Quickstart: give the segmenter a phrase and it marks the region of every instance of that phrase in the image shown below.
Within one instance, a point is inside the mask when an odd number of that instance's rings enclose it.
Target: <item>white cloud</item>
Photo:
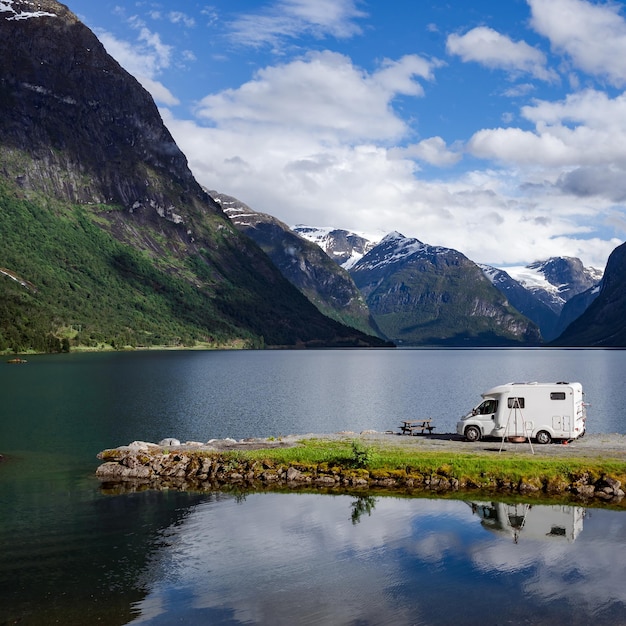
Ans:
[[[280,0],[273,3],[265,10],[257,13],[243,14],[229,24],[230,38],[241,45],[256,47],[266,45],[277,47],[285,40],[299,37],[303,34],[310,34],[321,39],[329,35],[339,38],[348,38],[362,32],[355,20],[367,15],[356,8],[355,0]]]
[[[160,82],[145,76],[138,75],[137,79],[141,84],[151,95],[156,102],[165,106],[175,106],[180,104],[179,99],[168,89]]]
[[[611,205],[626,198],[626,148],[626,97],[609,98],[606,93],[590,90],[573,94],[557,102],[537,100],[517,113],[505,112],[508,124],[521,116],[526,126],[478,130],[465,146],[436,135],[415,141],[416,128],[394,108],[398,95],[415,99],[428,97],[425,87],[444,63],[414,55],[382,60],[376,70],[368,71],[355,65],[349,56],[329,51],[309,53],[279,65],[265,67],[240,86],[208,95],[196,103],[193,120],[182,120],[166,109],[161,113],[200,183],[235,197],[290,224],[305,223],[381,233],[394,229],[432,244],[456,248],[474,260],[499,265],[524,263],[558,254],[580,257],[586,264],[602,267],[618,241],[607,234],[624,233],[624,219]],[[264,36],[271,32],[277,41],[303,33],[352,34],[358,13],[354,1],[317,3],[306,0],[284,1],[271,6],[273,13],[260,14],[259,45],[271,41]],[[515,42],[484,27],[448,39],[449,50],[463,58],[514,73],[523,72],[545,80],[553,78],[542,52],[522,42]],[[103,32],[99,36],[111,54],[139,80],[163,106],[176,106],[179,100],[159,81],[177,52],[136,18],[137,40],[129,44]],[[467,156],[488,160],[487,169],[463,173],[449,169]],[[416,161],[447,169],[441,179],[425,180]],[[522,98],[533,88],[528,82],[505,95]],[[277,28],[282,18],[290,22],[283,33]],[[479,50],[481,36],[486,36],[489,43]],[[501,163],[490,170],[491,162]]]
[[[553,185],[540,187],[529,198],[521,197],[519,186],[525,179],[517,170],[473,172],[451,181],[421,180],[413,161],[370,143],[330,145],[309,133],[286,132],[261,125],[223,128],[200,127],[192,121],[177,120],[168,111],[163,111],[164,118],[175,139],[187,156],[194,174],[204,186],[236,196],[256,210],[269,213],[290,224],[300,223],[332,226],[383,234],[395,229],[428,243],[456,248],[474,260],[496,265],[525,263],[559,254],[580,257],[586,264],[603,267],[609,253],[619,242],[590,238],[588,223],[598,222],[595,217],[604,205],[589,199],[583,205],[564,200]]]
[[[487,159],[494,159],[510,163],[560,168],[586,165],[626,167],[626,93],[611,99],[606,93],[593,90],[588,90],[567,96],[565,100],[558,102],[537,101],[531,106],[522,107],[522,116],[536,125],[534,132],[513,128],[484,129],[475,133],[468,143],[468,149],[476,156]]]
[[[325,51],[280,66],[268,67],[258,72],[252,80],[237,89],[231,89],[203,98],[196,112],[198,116],[224,128],[244,127],[266,125],[274,128],[276,133],[302,134],[312,133],[306,143],[323,140],[327,142],[373,140],[388,141],[402,137],[408,130],[406,125],[392,110],[392,99],[399,94],[418,96],[424,91],[414,77],[431,78],[432,64],[416,56],[407,56],[396,62],[387,61],[379,71],[369,74],[354,66],[348,58],[337,53]]]
[[[626,22],[618,13],[623,4],[611,3],[593,4],[583,0],[527,0],[532,12],[531,25],[536,31],[549,39],[553,48],[568,55],[578,68],[590,74],[606,78],[615,86],[624,86],[626,82]]]
[[[405,148],[397,148],[389,150],[389,158],[414,158],[436,166],[444,167],[456,164],[462,158],[462,154],[458,151],[448,149],[447,145],[442,138],[437,136],[425,139],[416,144],[411,145]]]
[[[447,38],[447,49],[448,53],[459,56],[465,62],[474,61],[493,69],[500,69],[510,72],[527,73],[541,80],[548,81],[558,80],[558,74],[546,67],[547,61],[544,53],[522,41],[516,42],[488,27],[483,26],[472,29],[463,35],[453,34]]]

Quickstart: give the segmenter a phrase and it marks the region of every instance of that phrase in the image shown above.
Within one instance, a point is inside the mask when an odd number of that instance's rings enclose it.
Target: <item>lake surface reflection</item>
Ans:
[[[197,504],[181,522],[161,532],[161,546],[156,549],[145,572],[147,596],[133,607],[141,614],[131,623],[170,624],[176,619],[189,624],[498,624],[507,623],[558,624],[623,623],[626,606],[626,564],[618,564],[613,553],[626,539],[626,530],[620,513],[574,507],[431,500],[314,495],[254,494],[242,499],[222,498]]]
[[[158,441],[166,436],[204,441],[214,437],[248,437],[300,433],[396,429],[401,416],[432,416],[439,432],[452,431],[459,415],[475,404],[481,391],[508,380],[580,380],[587,394],[589,432],[625,432],[623,381],[626,352],[570,350],[349,350],[341,351],[237,352],[149,352],[28,357],[26,366],[0,365],[0,453],[6,456],[0,468],[0,623],[127,624],[474,624],[515,623],[624,624],[626,566],[620,552],[626,538],[626,517],[622,511],[412,498],[333,496],[312,493],[231,495],[164,492],[106,495],[94,477],[97,451],[137,440]]]

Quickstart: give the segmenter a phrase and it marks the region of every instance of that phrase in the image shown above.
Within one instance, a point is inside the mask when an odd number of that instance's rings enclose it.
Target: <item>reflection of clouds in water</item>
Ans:
[[[589,548],[579,553],[572,559],[564,556],[558,561],[540,563],[535,574],[525,587],[526,591],[535,595],[545,601],[552,601],[558,598],[565,598],[571,603],[592,614],[614,603],[626,604],[626,589],[624,585],[626,578],[626,566],[616,559],[616,546],[605,546],[601,549]]]
[[[423,621],[427,602],[406,591],[420,579],[438,586],[437,593],[454,594],[456,585],[467,583],[474,590],[485,593],[494,573],[515,575],[526,569],[528,574],[511,582],[513,594],[525,592],[538,603],[564,596],[572,602],[573,591],[592,614],[599,602],[626,601],[626,592],[622,588],[626,567],[616,562],[615,543],[584,543],[584,534],[573,544],[558,540],[541,542],[522,538],[517,545],[508,537],[501,539],[484,530],[464,502],[378,497],[371,515],[362,516],[358,524],[351,523],[352,498],[348,496],[320,496],[312,494],[254,494],[241,503],[228,498],[195,506],[182,524],[169,529],[149,571],[148,596],[136,607],[142,614],[134,623],[165,620],[169,611],[178,618],[193,611],[196,619],[218,609],[236,620],[253,623],[292,624],[296,614],[300,624],[392,623],[402,625]],[[615,528],[613,540],[622,546],[626,530]],[[450,559],[462,564],[462,573],[449,571]],[[595,582],[604,580],[607,571],[613,571],[611,578],[600,590]]]
[[[261,623],[292,624],[296,610],[299,622],[344,624],[353,623],[360,615],[369,622],[386,623],[392,615],[395,624],[413,623],[418,616],[413,611],[403,616],[407,609],[396,605],[388,594],[399,574],[394,559],[378,557],[386,550],[405,550],[411,546],[416,514],[440,518],[454,511],[465,513],[458,503],[378,498],[372,516],[364,516],[356,526],[351,521],[351,497],[343,496],[289,495],[266,494],[250,496],[240,504],[233,500],[196,506],[182,525],[168,531],[167,541],[170,545],[159,553],[150,574],[153,581],[147,598],[137,607],[143,615],[134,623],[147,621],[166,609],[174,588],[187,590],[194,598],[189,602],[197,609],[212,607],[233,607],[237,620]]]
[[[592,510],[585,520],[585,530],[576,540],[576,547],[560,539],[528,540],[522,529],[518,545],[509,540],[484,545],[474,551],[472,559],[477,569],[487,572],[509,573],[525,568],[533,575],[523,585],[523,591],[544,602],[562,599],[592,615],[613,603],[626,604],[626,561],[618,557],[616,550],[626,544],[626,526],[623,522],[624,512]],[[540,515],[548,507],[538,507]]]

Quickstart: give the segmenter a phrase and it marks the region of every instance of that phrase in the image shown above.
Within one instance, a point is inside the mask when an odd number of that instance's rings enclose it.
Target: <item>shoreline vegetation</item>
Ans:
[[[497,441],[470,443],[455,435],[398,436],[391,432],[379,433],[366,431],[360,434],[340,433],[332,435],[293,435],[286,437],[239,440],[228,439],[181,443],[174,439],[165,439],[158,443],[137,442],[100,452],[97,457],[103,462],[96,471],[104,492],[114,494],[149,489],[169,489],[194,491],[233,490],[244,492],[272,490],[313,490],[334,493],[386,493],[390,495],[413,495],[507,497],[530,499],[534,501],[581,503],[626,508],[625,494],[621,487],[626,482],[626,435],[586,435],[595,442],[578,447],[576,442],[566,445],[556,443],[530,448],[529,444],[514,444]],[[618,447],[605,446],[606,437],[617,438]]]
[[[237,350],[248,349],[249,347],[244,339],[220,343],[213,343],[198,341],[191,345],[175,344],[151,345],[133,345],[113,346],[108,343],[101,343],[95,346],[81,345],[72,345],[68,350],[59,352],[49,352],[33,350],[34,349],[15,351],[10,349],[0,350],[0,356],[21,356],[55,354],[74,353],[87,353],[149,351],[205,351],[228,350]]]

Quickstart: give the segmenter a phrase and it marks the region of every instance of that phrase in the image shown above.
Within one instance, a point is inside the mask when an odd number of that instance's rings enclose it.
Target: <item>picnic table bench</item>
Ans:
[[[403,420],[400,426],[401,434],[406,435],[412,435],[423,434],[428,430],[428,434],[432,434],[432,431],[436,428],[432,424],[431,418],[424,418],[426,419],[410,420]]]

